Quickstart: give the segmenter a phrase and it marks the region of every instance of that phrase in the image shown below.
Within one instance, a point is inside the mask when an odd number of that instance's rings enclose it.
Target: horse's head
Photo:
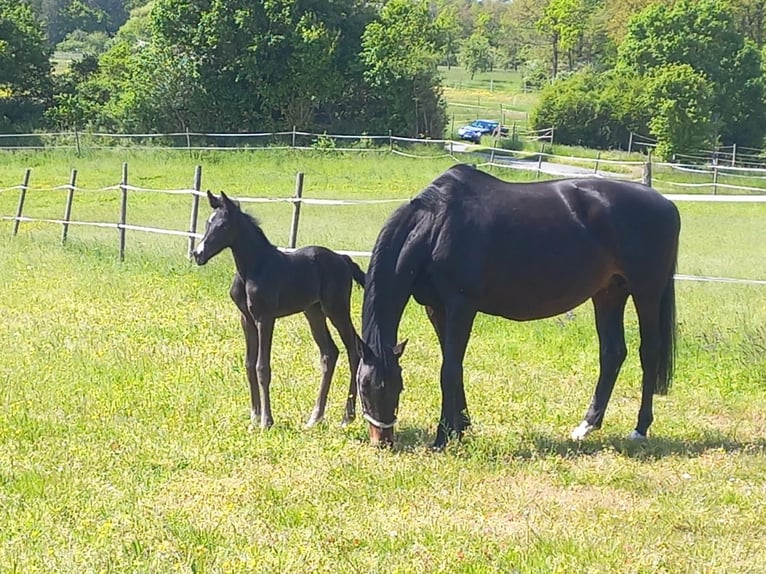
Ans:
[[[363,340],[357,339],[357,347],[360,357],[356,378],[363,417],[368,421],[371,441],[376,444],[393,445],[393,428],[397,420],[397,414],[400,395],[403,389],[402,376],[399,360],[405,348],[406,341],[395,346],[384,350],[387,356],[379,357]]]
[[[236,222],[237,215],[240,211],[238,204],[223,193],[218,198],[208,190],[207,195],[210,205],[213,211],[207,221],[204,236],[192,253],[196,263],[202,265],[226,248],[231,246],[236,236],[237,230]]]

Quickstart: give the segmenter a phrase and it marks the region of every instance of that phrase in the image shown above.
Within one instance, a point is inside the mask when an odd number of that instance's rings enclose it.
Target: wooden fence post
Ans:
[[[713,195],[717,195],[718,178],[719,174],[719,168],[717,162],[713,165]]]
[[[652,186],[652,156],[651,149],[649,149],[647,161],[644,163],[644,167],[642,177],[642,183],[648,186]]]
[[[127,205],[128,165],[126,161],[122,167],[122,177],[120,185],[121,196],[120,220],[118,225],[119,233],[119,253],[120,261],[124,261],[125,255],[126,235],[126,231],[125,227],[126,223]]]
[[[77,169],[72,169],[65,208],[61,242],[63,245],[66,241],[68,233],[69,222],[71,218],[71,213],[74,193],[77,174]]]
[[[20,192],[16,215],[13,226],[13,236],[17,235],[20,223],[20,219],[22,215],[27,190],[31,173],[31,168],[26,168],[24,177]]]
[[[289,248],[294,249],[297,242],[297,235],[299,222],[304,175],[301,171],[296,174],[295,200],[293,203],[293,211],[288,246]]]
[[[190,260],[192,258],[196,239],[195,235],[197,228],[199,204],[201,187],[201,180],[202,166],[200,165],[196,165],[193,183],[193,188],[194,192],[192,196],[192,202],[189,229],[188,246],[188,256]]]
[[[597,157],[595,163],[594,170],[593,174],[598,174],[599,166],[600,159],[601,153],[599,150],[597,153]]]
[[[629,136],[628,147],[627,149],[628,153],[631,153],[632,151],[633,137],[633,133],[634,132],[630,131]]]

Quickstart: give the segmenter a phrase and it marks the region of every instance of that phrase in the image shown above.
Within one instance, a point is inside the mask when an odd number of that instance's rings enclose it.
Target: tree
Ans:
[[[430,15],[427,3],[423,0],[390,0],[382,9],[378,19],[367,26],[362,37],[362,61],[365,67],[364,77],[369,87],[368,98],[366,104],[370,130],[379,132],[391,129],[395,133],[414,136],[425,135],[441,137],[446,125],[446,116],[437,69],[438,55],[438,30]]]
[[[441,55],[441,59],[450,69],[452,65],[457,64],[457,52],[461,33],[461,29],[456,8],[453,6],[447,6],[439,12],[435,21],[435,25],[438,31],[437,36],[437,45]]]
[[[649,124],[651,134],[658,139],[656,152],[660,158],[671,159],[676,155],[709,148],[714,144],[710,114],[713,91],[713,86],[702,73],[695,71],[690,65],[674,63],[655,68],[646,76],[648,106],[654,111]]]
[[[556,78],[558,74],[560,52],[571,50],[582,36],[587,19],[587,8],[584,0],[551,0],[544,8],[542,17],[536,22],[539,30],[548,36],[552,50],[552,77]],[[572,66],[572,61],[570,57],[570,70]]]
[[[492,49],[487,38],[478,33],[474,33],[462,43],[459,57],[461,65],[469,72],[472,80],[477,72],[484,72],[492,69]]]
[[[51,96],[51,72],[49,60],[50,52],[45,44],[43,30],[36,20],[33,12],[26,4],[11,0],[0,0],[0,126],[11,126],[20,127],[24,124],[32,124],[41,116],[44,105]]]
[[[724,144],[738,143],[743,145],[760,146],[766,122],[766,109],[764,105],[764,86],[761,68],[761,57],[755,45],[737,32],[726,4],[716,0],[679,0],[670,5],[655,4],[642,11],[629,22],[627,34],[619,49],[619,65],[643,75],[651,75],[656,69],[673,64],[685,64],[705,78],[712,87],[711,112],[718,135]]]

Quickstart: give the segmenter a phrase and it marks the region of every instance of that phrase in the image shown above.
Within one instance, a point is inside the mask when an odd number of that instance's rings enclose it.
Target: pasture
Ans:
[[[429,452],[439,411],[439,346],[421,307],[409,303],[399,336],[410,339],[402,361],[405,385],[394,451],[371,448],[363,421],[340,429],[348,373],[344,359],[338,362],[324,425],[303,430],[319,381],[319,356],[302,316],[277,321],[272,361],[274,429],[250,432],[243,340],[237,314],[227,295],[234,264],[226,253],[199,269],[185,258],[186,239],[129,232],[126,262],[118,263],[116,230],[70,227],[68,244],[60,245],[60,226],[22,222],[18,237],[11,238],[11,222],[0,221],[0,570],[12,572],[619,572],[759,572],[766,558],[766,286],[678,281],[679,344],[676,377],[668,396],[655,400],[655,420],[645,445],[623,440],[634,426],[640,390],[636,318],[629,304],[626,320],[629,353],[601,430],[579,444],[568,439],[590,402],[598,366],[598,347],[590,303],[563,317],[518,324],[483,315],[477,319],[465,362],[467,400],[474,424],[464,440],[440,455]],[[25,167],[33,167],[32,188],[66,183],[71,167],[79,170],[78,187],[97,188],[118,183],[121,161],[129,161],[133,186],[170,189],[189,186],[196,163],[203,164],[203,188],[246,196],[289,197],[298,171],[306,172],[304,196],[316,198],[399,199],[413,195],[452,162],[377,156],[268,153],[105,152],[77,158],[60,154],[5,154],[0,189],[19,183]],[[766,279],[765,204],[681,203],[682,227],[679,274]],[[303,207],[298,245],[318,243],[337,249],[370,251],[380,226],[396,204]],[[190,197],[134,193],[129,203],[129,223],[187,229]],[[72,218],[116,221],[120,195],[115,191],[77,194]],[[290,204],[246,204],[276,245],[287,243]],[[65,191],[29,193],[25,215],[58,218],[63,212]],[[0,191],[0,215],[14,214],[18,193]],[[358,328],[362,291],[353,289],[352,316]]]

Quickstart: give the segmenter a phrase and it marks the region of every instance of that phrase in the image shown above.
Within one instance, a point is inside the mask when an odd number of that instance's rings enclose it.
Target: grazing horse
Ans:
[[[442,449],[453,434],[459,437],[470,424],[463,383],[463,361],[476,313],[481,312],[518,321],[541,319],[565,312],[592,298],[600,347],[600,371],[592,401],[582,423],[571,434],[578,441],[600,427],[619,371],[626,356],[624,310],[628,296],[632,296],[640,326],[640,359],[643,372],[641,405],[632,439],[644,439],[653,420],[652,407],[653,393],[666,394],[672,379],[676,328],[674,282],[680,224],[679,214],[674,204],[649,187],[636,183],[590,178],[527,183],[508,183],[466,165],[455,165],[438,177],[410,202],[399,207],[385,223],[376,240],[366,277],[362,321],[362,339],[358,343],[361,360],[357,373],[362,413],[369,424],[371,441],[391,444],[403,384],[399,361],[405,343],[396,344],[402,313],[411,295],[425,307],[441,346],[441,414],[433,448]]]
[[[241,210],[238,204],[222,193],[219,198],[207,191],[208,200],[213,211],[208,220],[203,238],[192,254],[196,263],[201,266],[227,247],[231,249],[236,268],[230,295],[240,312],[246,345],[246,368],[251,397],[251,424],[267,428],[273,424],[269,389],[271,377],[270,358],[274,325],[277,318],[303,312],[309,323],[312,335],[320,350],[322,374],[318,397],[306,426],[312,426],[323,419],[330,385],[339,351],[331,336],[326,321],[328,317],[338,331],[347,351],[351,374],[343,425],[349,424],[355,417],[356,390],[355,375],[360,361],[355,342],[358,338],[350,317],[350,300],[352,279],[363,287],[365,274],[349,257],[318,246],[303,247],[288,253],[282,252],[269,241],[256,220]]]

